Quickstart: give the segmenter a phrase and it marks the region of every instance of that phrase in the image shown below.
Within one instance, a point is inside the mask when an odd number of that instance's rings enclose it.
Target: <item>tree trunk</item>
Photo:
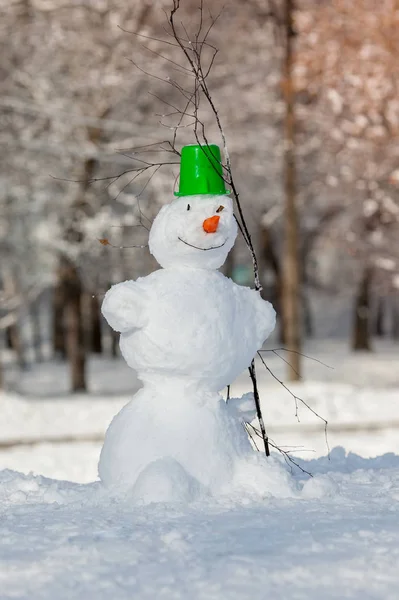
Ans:
[[[378,296],[376,304],[375,316],[374,325],[374,334],[379,337],[383,337],[385,334],[384,326],[385,318],[385,300],[382,296]]]
[[[42,362],[44,358],[43,356],[42,347],[41,325],[40,320],[40,305],[39,300],[31,306],[30,316],[32,331],[32,341],[34,356],[34,360],[37,362]]]
[[[84,329],[83,324],[83,297],[81,281],[76,266],[65,256],[60,257],[60,275],[62,283],[62,299],[64,307],[64,318],[66,334],[66,349],[71,371],[71,387],[74,392],[86,390]],[[82,215],[87,216],[91,210],[86,198],[86,194],[97,165],[97,158],[87,158],[83,164],[83,174],[79,177],[80,183],[75,200],[72,205],[70,222],[64,233],[65,240],[79,247],[85,236],[81,225]],[[102,127],[87,127],[88,140],[95,145],[99,143],[102,133]],[[99,115],[99,119],[106,118],[110,110],[108,105]]]
[[[307,292],[303,290],[302,302],[303,310],[304,324],[305,334],[307,338],[312,338],[314,334],[314,331],[312,315],[311,306]]]
[[[230,251],[225,262],[222,270],[225,276],[231,279],[232,279],[235,265],[234,254],[234,246]]]
[[[103,350],[102,341],[101,319],[101,315],[100,304],[97,295],[91,295],[90,298],[90,350],[92,353],[101,354]]]
[[[396,340],[397,342],[399,339],[399,309],[398,302],[396,298],[395,297],[393,301],[392,312],[392,330],[391,328],[392,335],[392,339]]]
[[[111,354],[112,358],[117,358],[118,356],[119,339],[120,335],[119,333],[113,330],[111,330]]]
[[[59,277],[53,291],[52,304],[52,335],[53,357],[65,360],[67,356],[65,335],[64,318],[64,309],[63,284],[61,278]]]
[[[119,355],[118,349],[119,347],[119,340],[120,336],[119,332],[114,331],[108,324],[105,329],[110,332],[111,339],[111,343],[110,347],[111,355],[112,358],[117,358]],[[112,285],[112,283],[109,283],[108,288],[109,289]]]
[[[279,327],[279,342],[283,345],[285,345],[285,337],[284,316],[282,308],[282,274],[279,261],[276,253],[273,244],[269,228],[265,226],[262,226],[261,234],[262,250],[262,257],[266,265],[270,267],[274,275],[274,283],[271,297],[271,301],[277,313],[277,320]]]
[[[26,363],[24,355],[24,351],[22,342],[19,328],[18,323],[14,323],[8,327],[8,333],[10,348],[15,352],[17,359],[18,364],[21,370],[26,369]]]
[[[12,326],[8,326],[5,330],[5,338],[6,348],[11,350],[13,349],[12,342],[12,337],[11,333],[12,329],[11,330]]]
[[[370,292],[372,277],[372,270],[369,266],[365,266],[355,299],[352,344],[352,350],[357,351],[371,351],[370,332]]]
[[[70,367],[71,379],[71,392],[86,391],[87,387],[86,385],[84,337],[82,307],[82,287],[78,271],[71,261],[65,257],[61,257],[60,274],[64,304],[66,343],[67,356]]]
[[[300,379],[301,364],[300,357],[301,343],[301,324],[299,303],[301,299],[298,221],[296,203],[296,175],[295,152],[295,132],[294,91],[292,74],[293,68],[293,42],[294,38],[293,21],[293,0],[285,0],[285,46],[284,69],[284,93],[286,110],[284,122],[284,140],[285,144],[284,161],[284,182],[285,200],[284,223],[284,241],[282,271],[282,306],[284,322],[284,338],[287,348],[294,351],[291,356],[290,360],[292,367],[288,367],[288,379],[294,381]]]

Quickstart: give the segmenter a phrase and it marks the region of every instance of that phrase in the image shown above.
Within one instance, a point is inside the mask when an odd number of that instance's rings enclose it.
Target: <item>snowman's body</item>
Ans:
[[[270,304],[262,300],[258,292],[235,284],[214,269],[223,263],[236,238],[236,228],[230,199],[218,196],[182,198],[163,208],[155,221],[150,234],[150,250],[164,268],[134,282],[128,281],[114,286],[106,295],[102,311],[112,327],[121,333],[120,345],[122,353],[129,366],[136,369],[145,386],[115,418],[108,429],[99,464],[99,474],[104,483],[115,488],[129,490],[138,499],[168,499],[175,488],[179,488],[178,497],[194,498],[199,490],[215,493],[232,483],[237,471],[253,452],[246,433],[236,411],[224,402],[219,392],[245,369],[274,327],[275,313]],[[204,229],[206,221],[217,221],[217,229],[208,234]],[[153,490],[159,480],[159,495]]]
[[[137,370],[140,378],[151,381],[153,375],[164,377],[181,377],[197,381],[206,389],[221,390],[248,366],[270,331],[270,310],[256,291],[237,285],[217,271],[208,271],[200,269],[177,269],[171,268],[156,271],[146,277],[133,282],[119,284],[113,288],[113,295],[132,292],[132,325],[134,324],[136,295],[143,301],[142,313],[143,327],[122,332],[120,343],[122,353],[129,366]]]

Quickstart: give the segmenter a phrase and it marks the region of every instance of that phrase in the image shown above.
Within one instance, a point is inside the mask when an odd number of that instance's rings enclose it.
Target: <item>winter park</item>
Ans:
[[[0,600],[267,600],[397,600],[399,596],[399,148],[399,3],[395,0],[211,0],[12,0],[0,0],[0,151]]]

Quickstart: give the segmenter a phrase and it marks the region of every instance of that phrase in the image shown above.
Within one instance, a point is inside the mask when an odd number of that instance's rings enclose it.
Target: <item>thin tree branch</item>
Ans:
[[[298,406],[298,402],[305,406],[307,409],[324,423],[324,430],[326,446],[329,454],[330,454],[330,449],[328,441],[328,434],[327,429],[328,425],[328,421],[320,415],[307,403],[303,399],[292,392],[284,382],[276,376],[268,366],[264,360],[260,352],[258,352],[258,356],[266,369],[277,382],[293,397],[295,404],[295,416],[299,423],[299,416],[298,412],[299,408]]]

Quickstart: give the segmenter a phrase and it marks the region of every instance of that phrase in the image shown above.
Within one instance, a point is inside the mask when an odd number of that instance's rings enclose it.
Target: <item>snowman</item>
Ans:
[[[267,466],[253,450],[243,424],[243,416],[251,396],[225,401],[220,392],[248,366],[275,326],[275,311],[269,302],[263,300],[257,291],[236,284],[217,270],[224,262],[236,239],[237,229],[232,202],[225,189],[218,145],[205,146],[184,146],[181,156],[180,189],[175,200],[162,208],[154,220],[149,237],[149,250],[162,268],[143,278],[114,285],[106,294],[102,307],[103,315],[114,330],[120,332],[120,349],[127,364],[136,371],[143,386],[113,420],[107,431],[99,463],[99,475],[105,486],[114,492],[123,493],[140,502],[167,501],[192,501],[203,494],[217,496],[235,488],[245,472],[259,482]]]

